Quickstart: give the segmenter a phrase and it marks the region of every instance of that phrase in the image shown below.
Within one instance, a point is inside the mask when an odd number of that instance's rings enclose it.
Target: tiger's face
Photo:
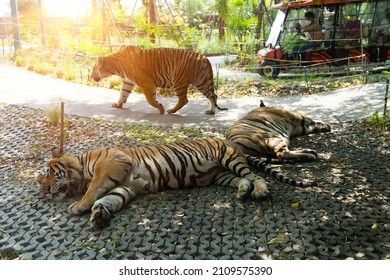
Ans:
[[[62,200],[69,196],[70,190],[70,182],[66,176],[59,176],[55,169],[51,168],[49,162],[49,165],[45,175],[41,174],[38,175],[37,180],[40,186],[42,193],[51,199],[58,201]]]
[[[319,121],[314,120],[308,117],[302,116],[304,115],[299,114],[299,118],[294,120],[294,125],[293,136],[322,133],[329,132],[331,131],[331,127],[329,124]]]
[[[93,68],[92,75],[91,74],[92,79],[96,82],[98,82],[102,79],[107,77],[113,74],[108,68],[109,68],[107,63],[105,63],[105,58],[101,57],[99,57],[96,63]]]
[[[69,167],[72,159],[69,157],[63,157],[59,148],[53,148],[51,152],[52,152],[52,157],[49,161],[47,165],[45,174],[41,174],[37,176],[37,181],[40,186],[42,193],[51,199],[56,200],[61,200],[67,197],[73,196],[76,192],[78,188],[77,180],[71,179],[72,176]]]

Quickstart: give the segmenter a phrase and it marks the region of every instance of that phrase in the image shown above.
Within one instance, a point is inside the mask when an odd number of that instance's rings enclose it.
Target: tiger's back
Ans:
[[[191,50],[168,48],[159,48],[155,49],[147,49],[143,50],[138,54],[145,58],[145,61],[140,61],[137,63],[140,68],[145,66],[152,70],[152,76],[156,87],[167,88],[171,88],[176,86],[181,83],[186,84],[192,84],[208,98],[214,96],[214,88],[212,67],[207,57],[200,53],[195,52]],[[126,49],[128,57],[130,57],[134,54],[131,47]]]

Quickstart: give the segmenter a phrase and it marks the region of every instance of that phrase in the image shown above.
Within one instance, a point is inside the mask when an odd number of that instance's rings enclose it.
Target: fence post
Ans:
[[[307,71],[307,67],[305,65],[304,68],[304,73],[306,85],[308,93],[309,95],[310,93],[310,89],[308,81]]]
[[[14,47],[15,55],[17,50],[18,49],[20,48],[20,36],[18,22],[18,16],[17,5],[16,0],[10,0],[11,13],[13,28],[14,43]]]
[[[389,89],[389,85],[390,81],[389,78],[387,78],[386,83],[385,97],[384,106],[384,112],[383,114],[385,118],[387,115],[387,105],[388,97]]]
[[[44,18],[43,11],[42,0],[37,0],[39,13],[40,23],[40,29],[41,43],[44,47],[46,45],[45,32]]]

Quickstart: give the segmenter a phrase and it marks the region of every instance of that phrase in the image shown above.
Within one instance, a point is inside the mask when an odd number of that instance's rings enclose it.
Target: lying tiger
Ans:
[[[121,108],[126,101],[134,86],[138,85],[142,90],[148,103],[152,106],[158,109],[161,114],[164,114],[164,107],[156,99],[156,91],[157,87],[164,88],[173,88],[178,98],[178,102],[174,107],[167,110],[169,114],[176,112],[188,103],[187,90],[190,84],[199,90],[210,101],[210,106],[205,114],[214,114],[217,107],[220,110],[227,110],[226,108],[222,108],[217,105],[217,96],[214,91],[213,74],[211,65],[207,57],[201,54],[190,50],[167,48],[143,49],[133,46],[126,46],[116,53],[106,57],[100,57],[93,68],[92,77],[96,82],[111,75],[119,75],[122,79],[122,84],[119,101],[111,106],[117,108]]]
[[[267,185],[264,179],[253,172],[248,165],[245,157],[234,143],[221,139],[211,138],[160,145],[129,148],[102,148],[88,151],[80,156],[61,155],[58,148],[52,149],[52,158],[48,163],[47,173],[37,178],[43,193],[48,194],[53,198],[59,200],[65,196],[77,193],[85,193],[81,200],[73,203],[69,207],[69,212],[73,214],[81,214],[91,210],[91,222],[94,227],[102,227],[108,224],[113,213],[119,211],[126,203],[137,195],[161,191],[170,188],[175,189],[196,186],[207,186],[212,184],[236,187],[237,191],[236,198],[242,198],[248,195],[257,199],[268,195]]]
[[[315,121],[308,117],[277,107],[266,107],[261,100],[260,107],[250,112],[243,118],[233,123],[227,130],[225,134],[226,139],[232,141],[237,144],[244,153],[250,155],[257,157],[277,158],[289,162],[300,162],[316,160],[319,155],[313,150],[309,149],[305,149],[293,151],[289,150],[290,140],[295,137],[299,136],[324,132],[328,132],[332,129],[330,125],[319,121]]]

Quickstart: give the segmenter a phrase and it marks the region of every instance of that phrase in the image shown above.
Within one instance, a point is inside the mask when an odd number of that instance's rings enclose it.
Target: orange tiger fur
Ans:
[[[111,75],[117,75],[121,77],[123,81],[119,101],[112,106],[120,109],[126,101],[134,86],[138,85],[142,90],[148,103],[152,106],[158,109],[162,115],[165,107],[156,100],[156,88],[173,88],[178,98],[178,102],[174,107],[167,110],[168,113],[174,113],[188,103],[187,94],[188,85],[192,84],[210,101],[210,106],[205,114],[214,114],[217,107],[220,110],[228,110],[225,108],[220,108],[217,104],[217,96],[214,91],[213,74],[211,65],[207,57],[202,54],[190,50],[167,48],[144,49],[133,46],[126,46],[116,53],[106,57],[100,57],[93,68],[92,78],[96,81]]]

